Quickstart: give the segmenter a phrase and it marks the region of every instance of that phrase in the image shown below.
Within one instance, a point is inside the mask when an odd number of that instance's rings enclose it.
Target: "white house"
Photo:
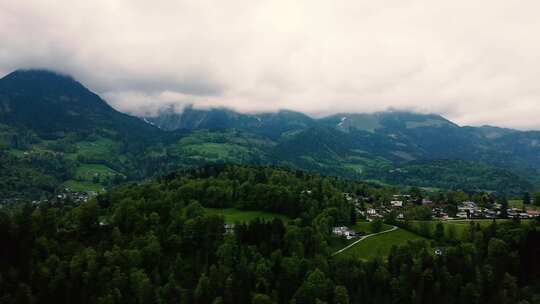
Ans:
[[[377,211],[375,209],[371,208],[370,208],[366,211],[368,215],[369,216],[373,216],[377,215]]]
[[[356,236],[356,232],[347,227],[343,226],[338,226],[340,227],[334,227],[333,229],[333,233],[336,235],[341,236],[345,236],[347,239],[351,239],[355,237]]]
[[[433,203],[433,201],[427,199],[423,199],[422,201],[422,205],[432,205]]]
[[[394,200],[390,202],[391,206],[394,207],[403,207],[403,201],[395,200]]]
[[[462,212],[458,212],[456,215],[456,217],[463,219],[467,219],[467,212],[461,211]]]

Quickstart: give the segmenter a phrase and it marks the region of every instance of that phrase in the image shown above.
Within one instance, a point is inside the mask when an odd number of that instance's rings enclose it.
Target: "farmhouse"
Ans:
[[[333,233],[336,235],[341,236],[345,236],[347,239],[351,239],[355,237],[356,236],[356,232],[347,227],[343,226],[338,226],[340,227],[334,227],[333,229]]]

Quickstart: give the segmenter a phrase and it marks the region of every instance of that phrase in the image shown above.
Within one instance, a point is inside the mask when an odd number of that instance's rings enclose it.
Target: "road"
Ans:
[[[398,229],[398,227],[394,226],[393,225],[390,229],[376,233],[365,235],[361,237],[357,240],[343,248],[333,253],[332,256],[334,256],[350,248],[360,242],[370,237],[386,233],[394,231]]]

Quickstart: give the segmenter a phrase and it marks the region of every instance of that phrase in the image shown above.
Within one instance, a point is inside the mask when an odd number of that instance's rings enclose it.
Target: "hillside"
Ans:
[[[69,76],[41,70],[14,71],[0,80],[0,112],[1,182],[0,199],[9,199],[20,196],[35,198],[51,194],[60,189],[99,191],[107,187],[129,180],[139,180],[168,173],[180,168],[195,167],[209,163],[268,164],[310,170],[326,174],[399,185],[474,190],[498,191],[516,194],[537,189],[539,184],[540,156],[540,132],[528,132],[492,127],[461,127],[438,115],[401,112],[386,112],[367,114],[344,113],[317,119],[298,112],[284,110],[273,113],[245,114],[226,109],[211,109],[205,110],[188,107],[180,114],[169,108],[163,109],[158,116],[138,118],[116,111],[97,95]]]
[[[185,170],[154,180],[117,187],[82,204],[61,201],[41,202],[36,205],[20,204],[0,209],[0,298],[2,303],[215,303],[231,304],[270,303],[370,303],[469,303],[472,296],[475,303],[537,303],[540,272],[537,255],[540,250],[540,223],[535,220],[506,220],[460,221],[457,227],[454,221],[417,221],[414,217],[389,231],[381,220],[359,221],[353,212],[359,206],[352,197],[382,205],[395,189],[280,168],[224,165]],[[355,229],[382,232],[364,239],[361,234],[349,239],[334,230],[345,226]],[[355,245],[338,254],[331,245],[340,242],[344,246],[350,241]],[[447,193],[436,201],[437,206],[446,207],[453,194]],[[427,228],[428,237],[424,237],[407,230],[417,226]],[[411,211],[426,208],[411,204],[405,208]],[[392,222],[392,212],[384,216]]]
[[[0,80],[0,144],[2,148],[0,164],[2,168],[0,197],[9,198],[18,193],[31,198],[39,197],[43,192],[50,193],[63,185],[68,185],[75,190],[99,190],[106,186],[126,179],[141,178],[147,175],[138,165],[138,159],[145,154],[146,147],[163,141],[165,132],[142,121],[138,118],[116,111],[97,95],[69,76],[41,70],[15,71]]]
[[[264,117],[283,117],[283,112],[271,114],[243,114],[224,109],[196,110],[190,108],[181,113],[167,112],[168,121],[201,121],[205,124],[191,125],[186,129],[207,132],[224,132],[228,130],[238,130],[267,138],[273,147],[263,155],[270,155],[275,164],[282,164],[341,176],[376,179],[396,184],[436,185],[443,187],[464,187],[468,189],[483,189],[503,191],[507,187],[519,192],[538,187],[540,166],[540,132],[526,132],[489,126],[475,127],[461,127],[439,115],[402,112],[384,112],[368,114],[342,113],[318,119],[310,118],[300,113],[290,112],[286,123],[281,119],[279,125],[284,126],[281,130],[264,123]],[[222,128],[215,124],[208,128],[207,119],[219,116]],[[398,171],[401,167],[416,168],[407,177]],[[159,127],[160,116],[152,118],[154,124]],[[448,166],[443,165],[447,160]]]

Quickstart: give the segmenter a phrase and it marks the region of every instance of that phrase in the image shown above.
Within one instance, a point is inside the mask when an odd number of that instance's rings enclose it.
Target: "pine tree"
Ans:
[[[531,202],[531,197],[529,192],[525,192],[523,196],[523,204],[525,205],[529,205]]]

